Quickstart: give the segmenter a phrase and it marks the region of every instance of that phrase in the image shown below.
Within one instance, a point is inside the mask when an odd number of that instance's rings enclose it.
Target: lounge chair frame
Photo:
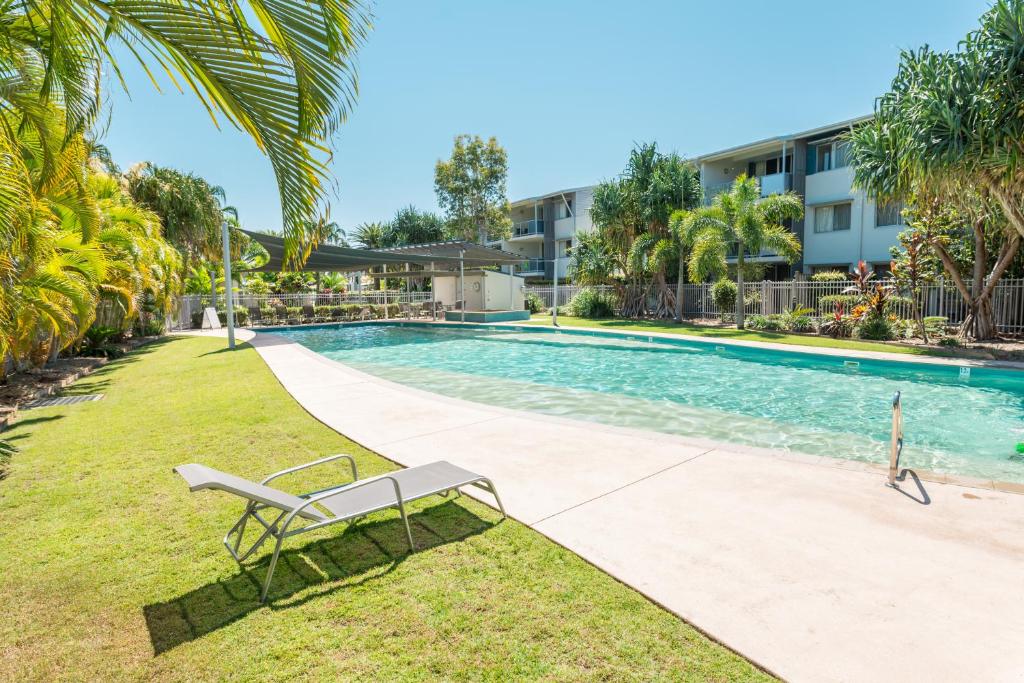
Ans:
[[[260,602],[265,603],[284,540],[293,536],[343,522],[354,524],[373,512],[396,507],[406,530],[406,537],[411,553],[416,550],[405,506],[409,502],[432,495],[447,496],[453,492],[461,496],[461,486],[471,485],[493,494],[503,519],[507,517],[503,504],[491,479],[457,468],[469,476],[446,482],[442,485],[418,491],[413,497],[403,495],[401,483],[394,474],[386,474],[359,480],[355,460],[347,454],[337,454],[285,469],[270,475],[259,482],[262,487],[279,477],[345,459],[350,465],[353,481],[347,484],[321,489],[297,495],[303,502],[296,506],[286,509],[249,498],[243,513],[223,538],[224,545],[233,558],[241,565],[269,539],[275,539],[275,546],[261,590]],[[312,506],[329,498],[340,496],[383,480],[390,480],[396,498],[348,514],[328,516]],[[247,549],[241,548],[246,528],[251,518],[265,529]],[[424,469],[443,464],[452,467],[446,463],[432,463],[428,465],[401,470],[397,474]],[[270,521],[260,513],[271,509],[278,515]],[[308,523],[293,528],[292,524],[299,518]],[[200,484],[191,489],[216,488]]]

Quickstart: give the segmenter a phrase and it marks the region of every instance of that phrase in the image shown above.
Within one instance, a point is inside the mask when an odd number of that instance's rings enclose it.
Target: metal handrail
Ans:
[[[902,452],[903,444],[903,423],[901,397],[901,392],[897,391],[894,395],[892,401],[892,425],[890,455],[888,482],[889,486],[896,487],[896,481],[898,474],[900,457]]]

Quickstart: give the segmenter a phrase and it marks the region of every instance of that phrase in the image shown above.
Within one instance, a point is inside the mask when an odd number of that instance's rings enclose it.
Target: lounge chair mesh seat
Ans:
[[[424,497],[451,490],[480,480],[481,476],[445,461],[439,461],[428,465],[396,471],[390,474],[399,484],[403,500],[408,502]],[[346,493],[321,499],[318,504],[325,508],[335,517],[347,517],[360,516],[396,505],[393,484],[387,479],[379,479],[373,483]]]
[[[240,564],[270,538],[278,539],[262,589],[261,601],[265,601],[284,538],[332,524],[348,521],[353,523],[370,513],[390,508],[397,508],[404,523],[410,549],[415,550],[411,531],[404,507],[406,503],[435,494],[447,494],[469,484],[487,491],[494,496],[503,518],[506,512],[492,482],[481,475],[443,461],[396,471],[359,481],[355,461],[348,455],[340,454],[280,471],[258,483],[199,464],[186,464],[175,467],[174,471],[184,478],[192,491],[217,490],[236,495],[248,501],[244,513],[224,537],[224,543],[231,554]],[[351,466],[353,482],[295,496],[267,485],[273,479],[302,470],[343,459]],[[264,531],[246,551],[239,552],[247,523],[251,518],[264,527]],[[277,519],[267,520],[260,513],[268,510],[277,512]],[[297,518],[305,521],[306,525],[290,526]]]

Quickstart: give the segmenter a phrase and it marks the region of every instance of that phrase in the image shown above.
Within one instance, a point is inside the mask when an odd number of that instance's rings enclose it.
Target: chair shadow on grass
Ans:
[[[410,555],[403,524],[397,516],[377,521],[365,521],[347,526],[340,524],[333,528],[333,535],[297,548],[287,549],[287,538],[276,568],[266,606],[273,610],[292,608],[334,592],[382,578],[393,571]],[[259,596],[273,546],[271,540],[261,549],[259,560],[242,568],[230,578],[209,583],[168,601],[143,606],[143,611],[155,656],[196,639],[243,618],[260,607]],[[417,553],[483,533],[496,524],[482,519],[458,503],[449,500],[409,516]],[[225,551],[223,555],[226,562],[233,562]]]

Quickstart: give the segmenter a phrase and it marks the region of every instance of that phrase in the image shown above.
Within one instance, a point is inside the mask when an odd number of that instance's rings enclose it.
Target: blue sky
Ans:
[[[730,3],[677,0],[606,3],[594,0],[520,0],[516,2],[386,0],[375,5],[374,30],[359,57],[360,101],[340,134],[333,169],[340,183],[331,216],[346,228],[371,220],[387,220],[404,204],[434,211],[433,168],[438,158],[447,157],[455,134],[495,135],[509,154],[509,198],[514,199],[557,189],[591,184],[619,173],[634,142],[650,141],[689,156],[870,113],[873,101],[890,83],[900,49],[928,44],[941,49],[953,48],[989,4],[981,0],[865,0],[853,2],[735,0]],[[158,95],[137,71],[129,70],[131,97],[116,87],[109,88],[111,116],[104,139],[122,167],[144,159],[194,172],[223,187],[247,228],[279,228],[279,202],[270,166],[247,137],[229,128],[218,130],[193,98],[168,89]]]

